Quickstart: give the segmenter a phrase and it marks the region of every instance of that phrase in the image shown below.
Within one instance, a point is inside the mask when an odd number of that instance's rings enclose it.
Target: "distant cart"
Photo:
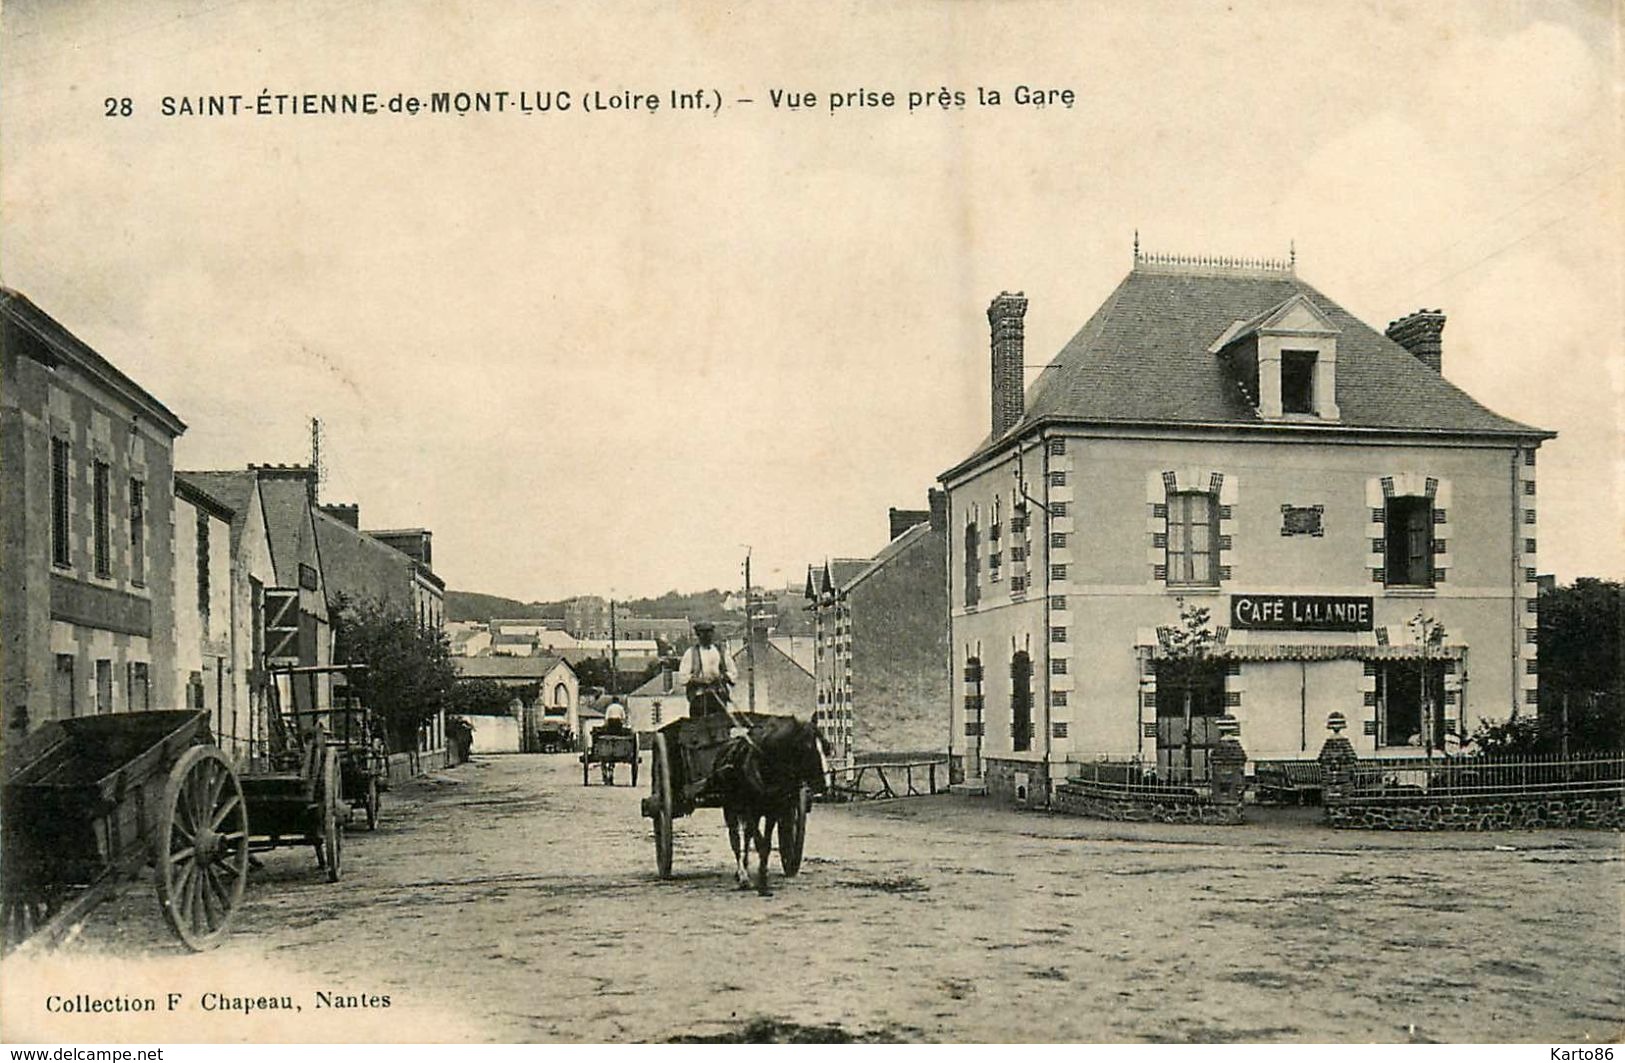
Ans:
[[[0,884],[6,946],[54,943],[125,881],[152,865],[158,901],[169,926],[186,946],[198,951],[215,945],[227,932],[244,894],[250,853],[249,814],[241,781],[226,756],[214,745],[206,711],[154,711],[76,718],[48,723],[24,737],[7,756],[4,769]]]
[[[636,734],[622,727],[614,730],[607,724],[593,732],[590,747],[579,756],[583,767],[583,785],[590,785],[591,765],[599,764],[603,781],[607,785],[614,785],[614,764],[627,762],[631,767],[631,785],[636,786],[638,782],[640,756]]]

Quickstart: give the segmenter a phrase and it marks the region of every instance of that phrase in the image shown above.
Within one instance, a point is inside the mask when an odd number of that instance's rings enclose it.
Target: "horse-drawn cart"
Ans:
[[[637,735],[623,726],[617,729],[611,729],[611,725],[607,724],[593,732],[589,748],[580,755],[583,769],[583,785],[590,785],[591,764],[600,764],[603,781],[606,785],[614,785],[614,764],[626,763],[631,765],[631,785],[635,787],[638,782],[640,758]]]
[[[295,751],[299,744],[292,736],[308,732],[318,723],[324,728],[326,742],[338,756],[341,798],[351,809],[363,813],[368,830],[375,829],[381,814],[381,792],[387,786],[388,762],[383,729],[374,715],[353,692],[352,676],[366,670],[364,665],[345,664],[341,665],[272,668],[272,678],[286,678],[272,687],[277,690],[302,680],[310,685],[310,695],[303,703],[316,704],[316,686],[328,677],[333,677],[331,696],[334,707],[321,709],[282,710],[280,722],[284,748]],[[290,767],[296,759],[290,751],[285,761]]]
[[[642,800],[642,815],[653,820],[657,865],[661,879],[671,877],[675,818],[683,817],[700,807],[722,807],[722,794],[715,774],[720,759],[735,739],[736,726],[754,730],[759,725],[788,718],[746,713],[720,713],[674,720],[654,733],[651,751],[650,796]],[[797,875],[802,861],[807,816],[811,803],[811,788],[804,781],[776,816],[781,866],[786,877]]]
[[[248,812],[239,778],[226,757],[213,743],[206,711],[155,711],[68,719],[47,723],[23,738],[5,759],[2,871],[5,944],[52,944],[126,880],[151,863],[159,902],[168,924],[185,945],[198,951],[216,944],[226,932],[245,890],[250,848]]]

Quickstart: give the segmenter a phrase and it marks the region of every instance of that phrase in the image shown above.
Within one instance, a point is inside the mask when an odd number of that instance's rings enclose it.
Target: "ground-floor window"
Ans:
[[[1033,730],[1032,710],[1033,702],[1032,680],[1033,668],[1030,656],[1024,651],[1019,651],[1012,657],[1011,670],[1011,720],[1012,748],[1016,753],[1030,750]]]
[[[1426,736],[1432,734],[1432,749],[1443,749],[1445,732],[1445,714],[1444,661],[1385,661],[1378,666],[1379,739],[1382,745],[1396,747],[1428,747]]]
[[[1221,738],[1217,719],[1225,713],[1224,667],[1221,662],[1186,662],[1164,661],[1158,663],[1156,699],[1157,763],[1160,776],[1170,779],[1205,779],[1208,775],[1209,756]]]

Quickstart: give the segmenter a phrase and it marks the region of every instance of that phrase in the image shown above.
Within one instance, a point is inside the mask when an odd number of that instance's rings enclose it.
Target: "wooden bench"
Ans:
[[[1311,798],[1318,802],[1323,790],[1323,780],[1320,762],[1313,760],[1262,760],[1255,763],[1255,784],[1258,801],[1262,804],[1302,804]]]

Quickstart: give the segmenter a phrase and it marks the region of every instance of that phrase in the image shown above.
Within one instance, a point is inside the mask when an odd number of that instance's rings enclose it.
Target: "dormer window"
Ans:
[[[1280,376],[1282,413],[1287,414],[1315,415],[1317,411],[1315,401],[1315,377],[1317,369],[1317,351],[1286,350],[1282,352]]]
[[[1263,420],[1316,418],[1333,422],[1341,416],[1336,401],[1337,325],[1305,295],[1297,294],[1250,321],[1234,321],[1208,349],[1228,366],[1239,388]]]

